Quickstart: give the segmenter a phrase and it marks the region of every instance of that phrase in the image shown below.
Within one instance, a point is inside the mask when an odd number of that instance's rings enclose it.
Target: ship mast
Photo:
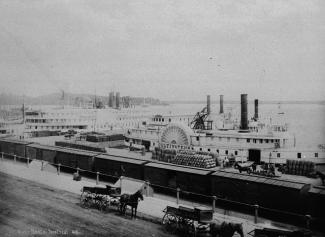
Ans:
[[[25,97],[23,94],[23,98],[22,111],[23,118],[22,122],[23,126],[23,130],[22,139],[24,139],[25,129],[25,102],[24,101]]]

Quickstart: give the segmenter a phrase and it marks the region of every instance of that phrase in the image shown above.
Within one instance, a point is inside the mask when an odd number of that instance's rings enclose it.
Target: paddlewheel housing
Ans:
[[[164,129],[160,137],[160,141],[163,143],[173,144],[178,145],[186,145],[186,146],[190,145],[190,135],[193,133],[191,129],[188,127],[182,124],[175,123],[171,123]]]

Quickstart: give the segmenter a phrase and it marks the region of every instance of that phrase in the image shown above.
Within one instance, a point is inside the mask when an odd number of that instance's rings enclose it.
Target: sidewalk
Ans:
[[[36,165],[31,165],[27,168],[27,164],[5,160],[0,160],[0,172],[15,176],[49,186],[58,189],[74,193],[80,195],[83,186],[96,186],[96,180],[84,179],[84,178],[80,181],[73,181],[71,174],[62,173],[59,175],[52,170],[52,172],[45,171],[41,171],[40,167]],[[144,197],[144,201],[139,202],[138,211],[138,217],[147,220],[158,223],[160,223],[164,215],[163,211],[167,205],[177,207],[176,198],[166,197],[163,195],[156,195],[155,193],[154,197]],[[267,221],[259,217],[259,223],[255,224],[252,220],[253,217],[247,219],[248,215],[247,215],[243,218],[220,214],[223,213],[223,209],[218,209],[214,214],[214,219],[221,221],[243,223],[244,232],[247,233],[256,228],[272,228],[271,222],[265,222]],[[198,206],[203,206],[192,202],[186,202],[181,200],[179,205]],[[99,184],[105,184],[107,183],[101,182]]]

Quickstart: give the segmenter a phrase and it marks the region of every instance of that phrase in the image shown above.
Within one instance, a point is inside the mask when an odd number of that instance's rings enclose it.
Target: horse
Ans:
[[[223,237],[232,237],[236,231],[241,237],[244,237],[244,235],[242,223],[238,224],[240,223],[225,222],[225,221],[221,223],[221,224],[214,221],[209,224],[210,230],[210,235],[213,237],[218,237],[216,236]]]
[[[125,215],[126,211],[126,207],[129,206],[131,207],[131,218],[133,218],[133,215],[136,219],[137,210],[139,199],[144,200],[143,196],[141,191],[140,190],[135,193],[131,195],[129,194],[122,194],[120,198],[120,213]]]

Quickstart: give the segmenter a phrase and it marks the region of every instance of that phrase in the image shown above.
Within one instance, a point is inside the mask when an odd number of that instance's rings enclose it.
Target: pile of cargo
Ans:
[[[290,160],[287,160],[285,169],[285,173],[290,174],[296,175],[309,176],[314,173],[315,173],[315,165],[313,162],[309,161]]]
[[[188,154],[177,154],[175,160],[171,163],[173,163],[181,165],[197,167],[204,168],[212,168],[216,166],[216,164],[215,160],[213,160],[211,156],[207,155],[202,155],[196,154],[192,155]]]
[[[152,159],[154,159],[160,161],[172,163],[173,160],[175,159],[177,151],[174,149],[164,149],[157,147],[156,146],[154,152],[153,150]]]
[[[86,141],[93,142],[105,142],[114,141],[125,140],[125,138],[123,134],[114,134],[110,135],[100,134],[88,134],[86,137]]]
[[[62,141],[56,141],[55,144],[57,146],[72,148],[77,149],[92,151],[97,152],[101,152],[105,153],[106,151],[104,147],[99,144],[83,141]]]
[[[60,132],[58,131],[54,131],[45,130],[41,131],[32,131],[31,134],[32,132],[32,137],[42,137],[55,136],[59,136],[60,134]]]
[[[212,153],[204,152],[198,152],[190,150],[178,150],[178,151],[174,149],[164,149],[156,147],[154,151],[153,150],[152,158],[159,161],[167,162],[176,164],[180,165],[196,167],[203,168],[212,168],[216,166],[217,155]]]

